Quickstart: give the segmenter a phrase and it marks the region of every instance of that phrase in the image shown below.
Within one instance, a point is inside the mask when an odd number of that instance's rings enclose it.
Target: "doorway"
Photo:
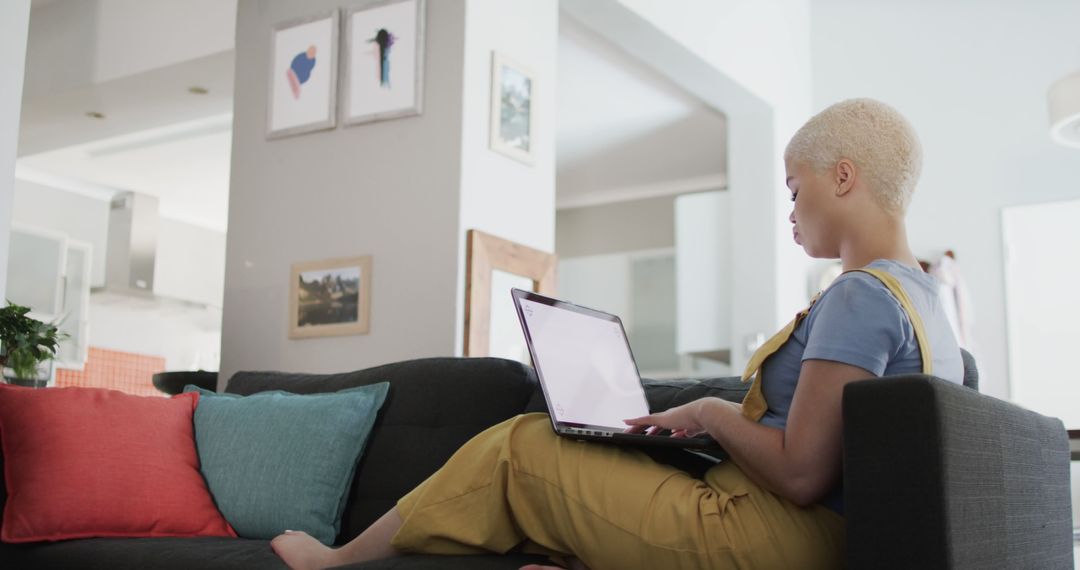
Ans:
[[[684,320],[716,319],[718,315],[679,311],[679,304],[694,303],[680,282],[700,281],[701,271],[681,253],[679,223],[676,206],[682,196],[710,191],[724,191],[727,183],[727,119],[723,113],[625,52],[564,12],[560,17],[556,189],[556,252],[559,258],[557,291],[563,299],[621,316],[641,375],[656,378],[727,374],[728,368],[680,350],[686,330],[700,330],[679,325]],[[730,225],[719,215],[703,220],[709,225]],[[716,242],[713,248],[730,247],[728,243]]]

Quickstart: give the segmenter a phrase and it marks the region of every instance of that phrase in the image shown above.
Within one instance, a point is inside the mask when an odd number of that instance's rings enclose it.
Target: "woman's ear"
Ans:
[[[856,166],[848,159],[840,159],[836,165],[835,170],[836,196],[844,196],[853,187],[856,176]]]

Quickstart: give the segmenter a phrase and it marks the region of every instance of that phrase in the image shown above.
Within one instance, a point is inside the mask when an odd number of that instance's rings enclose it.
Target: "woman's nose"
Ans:
[[[793,208],[789,216],[789,221],[794,224],[795,222],[795,215],[794,210]]]

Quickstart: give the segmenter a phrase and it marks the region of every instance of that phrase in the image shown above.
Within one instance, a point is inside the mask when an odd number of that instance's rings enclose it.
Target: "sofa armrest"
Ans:
[[[843,397],[844,481],[845,514],[848,527],[848,562],[850,568],[1072,568],[1073,559],[1071,534],[1070,473],[1067,433],[1061,422],[932,376],[906,375],[855,382],[845,386]]]

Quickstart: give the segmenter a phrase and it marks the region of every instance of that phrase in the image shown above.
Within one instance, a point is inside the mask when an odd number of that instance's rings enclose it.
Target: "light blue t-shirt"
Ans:
[[[766,361],[762,369],[762,390],[769,407],[759,423],[784,430],[803,361],[810,359],[830,360],[862,368],[877,376],[922,372],[921,355],[912,325],[899,302],[882,282],[873,276],[860,271],[842,274],[827,288],[785,344]],[[936,279],[922,271],[893,260],[877,259],[867,266],[886,271],[898,279],[921,317],[931,348],[934,375],[957,384],[963,383],[963,363],[959,348],[938,296],[939,285]],[[842,512],[842,496],[837,487],[822,503],[838,512]]]

